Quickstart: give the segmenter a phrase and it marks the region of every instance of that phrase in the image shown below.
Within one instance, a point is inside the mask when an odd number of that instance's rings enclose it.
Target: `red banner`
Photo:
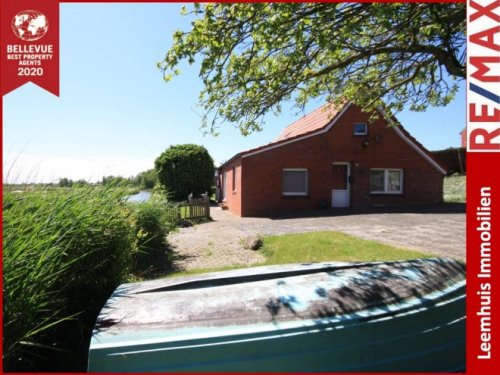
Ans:
[[[500,87],[500,47],[497,43],[497,35],[500,29],[500,3],[496,0],[469,0],[467,11],[467,136],[468,143],[467,156],[467,347],[467,374],[487,374],[498,372],[499,362],[498,332],[499,312],[494,302],[500,293],[498,279],[500,261],[495,253],[500,249]]]
[[[1,74],[1,88],[2,96],[28,82],[32,82],[59,97],[59,0],[46,0],[42,1],[32,0],[1,0],[1,61],[2,65]]]
[[[478,153],[470,152],[467,156],[467,299],[467,342],[468,346],[467,373],[472,374],[488,374],[497,371],[499,363],[498,350],[495,344],[498,343],[494,330],[500,318],[499,310],[493,307],[494,298],[498,298],[498,281],[494,278],[500,271],[495,251],[500,249],[500,222],[499,218],[500,206],[500,180],[497,175],[500,164],[500,153]]]

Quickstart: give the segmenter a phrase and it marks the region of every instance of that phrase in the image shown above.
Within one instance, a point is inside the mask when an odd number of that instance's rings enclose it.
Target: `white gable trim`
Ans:
[[[284,143],[271,144],[268,146],[258,150],[245,154],[240,157],[244,158],[249,157],[264,152],[283,146],[312,137],[321,134],[328,132],[331,128],[337,121],[337,120],[341,118],[346,111],[351,105],[351,103],[347,103],[343,108],[331,121],[328,126],[316,132],[310,134],[295,138],[289,141],[283,142]]]
[[[393,128],[396,133],[397,134],[414,150],[419,154],[436,169],[443,175],[446,175],[446,171],[428,155],[410,139],[398,128],[398,125],[394,125]]]
[[[351,105],[351,103],[347,103],[343,108],[330,122],[326,127],[316,132],[295,138],[291,140],[275,144],[271,144],[268,146],[242,155],[241,158],[249,157],[296,142],[318,135],[328,132],[332,127],[343,115]],[[446,175],[446,171],[428,155],[417,145],[403,133],[389,116],[387,116],[383,108],[379,107],[378,110],[386,120],[390,123],[396,134],[421,156],[439,172],[443,175]]]
[[[379,111],[383,116],[391,125],[393,129],[400,138],[404,141],[430,164],[439,172],[443,175],[447,174],[445,170],[437,163],[417,145],[402,132],[398,124],[395,124],[393,120],[388,116],[386,114],[382,107],[378,107]]]

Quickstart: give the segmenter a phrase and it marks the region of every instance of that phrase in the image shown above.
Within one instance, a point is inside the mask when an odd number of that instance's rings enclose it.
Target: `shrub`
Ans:
[[[83,188],[79,189],[59,189],[55,191],[37,191],[19,196],[10,192],[4,192],[3,217],[3,245],[4,339],[3,343],[5,371],[33,370],[58,371],[83,370],[92,328],[99,311],[116,286],[125,280],[129,272],[134,243],[131,225],[123,208],[123,193],[100,189]]]
[[[168,221],[168,210],[171,208],[169,204],[156,198],[153,198],[148,201],[138,204],[132,206],[133,213],[132,218],[134,228],[136,251],[134,255],[133,273],[141,275],[150,275],[164,270],[170,266],[170,258],[167,249],[167,243],[166,238],[170,229],[174,228],[174,224]]]
[[[172,199],[176,201],[182,201],[187,199],[188,195],[192,193],[195,197],[210,191],[214,181],[214,173],[215,169],[212,157],[204,147],[192,144],[178,145],[172,146],[160,155],[155,161],[155,167],[158,176],[158,180],[171,195]]]

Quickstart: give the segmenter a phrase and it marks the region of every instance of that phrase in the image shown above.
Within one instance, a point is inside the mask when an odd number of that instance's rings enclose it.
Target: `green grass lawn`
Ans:
[[[265,258],[264,262],[252,265],[253,267],[267,265],[335,261],[344,261],[353,262],[401,260],[430,257],[434,255],[411,250],[400,248],[374,241],[366,240],[334,231],[302,233],[263,237],[264,246],[259,250]],[[245,267],[240,265],[228,266],[215,269],[202,269],[178,272],[169,276],[178,276],[235,269]]]
[[[466,175],[453,175],[451,176],[445,177],[444,181],[443,190],[443,196],[444,202],[453,203],[465,203],[466,189]]]
[[[410,250],[399,248],[374,241],[366,240],[338,232],[328,231],[301,233],[267,237],[264,240],[264,245],[260,251],[266,258],[265,265],[304,262],[345,261],[374,261],[397,260],[431,257],[432,255]]]

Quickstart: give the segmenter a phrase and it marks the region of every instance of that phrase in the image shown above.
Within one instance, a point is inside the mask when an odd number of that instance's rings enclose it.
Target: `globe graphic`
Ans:
[[[49,25],[48,20],[44,14],[38,11],[34,10],[25,10],[16,14],[13,18],[11,23],[12,29],[15,35],[22,40],[27,41],[33,41],[37,40],[41,38],[46,34]]]

